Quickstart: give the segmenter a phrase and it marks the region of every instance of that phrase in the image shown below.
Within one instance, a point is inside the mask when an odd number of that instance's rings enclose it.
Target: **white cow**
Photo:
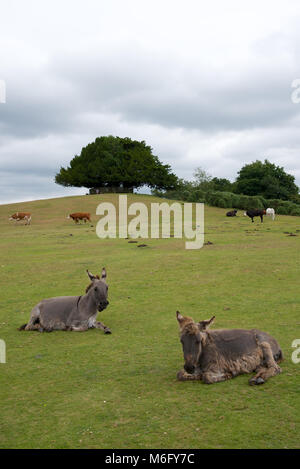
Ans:
[[[275,218],[275,210],[272,208],[267,208],[266,211],[266,215],[272,217],[272,220],[276,219]]]

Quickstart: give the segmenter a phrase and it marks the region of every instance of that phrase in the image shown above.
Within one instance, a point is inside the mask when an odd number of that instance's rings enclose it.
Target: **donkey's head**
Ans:
[[[98,311],[103,311],[107,307],[109,303],[107,299],[108,293],[108,286],[106,282],[106,278],[107,276],[105,267],[102,270],[101,277],[98,275],[94,275],[87,270],[87,273],[91,281],[91,282],[86,289],[86,294],[90,291],[94,298],[97,304]]]
[[[177,310],[176,315],[180,330],[180,340],[182,344],[183,351],[184,357],[184,368],[186,372],[191,374],[195,372],[198,366],[199,360],[202,350],[202,343],[205,336],[205,332],[206,330],[214,320],[215,316],[214,316],[209,320],[207,320],[196,323],[194,321],[192,318],[182,316]]]

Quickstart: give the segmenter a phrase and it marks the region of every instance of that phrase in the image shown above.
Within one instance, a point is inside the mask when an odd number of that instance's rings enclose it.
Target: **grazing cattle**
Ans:
[[[272,208],[267,208],[266,211],[266,215],[272,217],[273,222],[275,218],[275,210]]]
[[[15,213],[9,217],[9,220],[15,220],[15,222],[22,221],[20,220],[24,220],[27,222],[25,223],[26,225],[30,224],[31,220],[31,213],[27,212],[17,212]]]
[[[83,220],[86,224],[86,222],[88,219],[91,223],[90,213],[81,212],[78,212],[70,214],[67,218],[72,218],[76,224],[77,223],[79,222],[79,220]]]
[[[228,217],[232,217],[236,216],[237,210],[233,210],[226,213],[227,218]]]
[[[257,216],[259,216],[261,218],[261,222],[263,222],[263,215],[266,215],[266,210],[262,209],[257,209],[253,210],[248,210],[243,214],[251,218],[252,222],[254,222],[253,218]]]
[[[95,276],[88,271],[87,272],[91,282],[88,286],[84,295],[76,296],[66,296],[47,299],[42,300],[32,309],[29,322],[18,329],[28,331],[37,330],[41,332],[50,332],[55,330],[80,331],[85,331],[90,328],[96,328],[104,330],[105,333],[111,333],[110,329],[102,323],[96,320],[98,311],[102,311],[108,306],[109,302],[107,301],[108,289],[106,282],[106,271],[103,267],[101,278],[97,275]]]
[[[182,344],[184,357],[184,369],[179,371],[176,377],[180,380],[202,380],[206,385],[230,379],[240,374],[256,372],[255,376],[249,380],[249,385],[262,384],[269,378],[278,374],[281,370],[277,363],[283,360],[282,350],[276,340],[268,334],[256,329],[249,330],[243,329],[230,329],[208,330],[215,317],[205,321],[194,322],[192,318],[183,316],[177,311],[176,315],[180,330],[180,339]]]

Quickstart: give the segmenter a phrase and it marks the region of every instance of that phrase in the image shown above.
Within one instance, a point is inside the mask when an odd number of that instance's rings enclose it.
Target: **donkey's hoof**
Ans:
[[[111,334],[112,333],[110,329],[108,328],[107,327],[104,331],[105,334]]]
[[[257,378],[251,378],[253,379],[249,380],[249,384],[252,385],[257,385],[264,384],[265,382],[263,378],[259,377]]]
[[[260,377],[256,379],[255,382],[256,385],[264,384],[265,382],[263,378]]]

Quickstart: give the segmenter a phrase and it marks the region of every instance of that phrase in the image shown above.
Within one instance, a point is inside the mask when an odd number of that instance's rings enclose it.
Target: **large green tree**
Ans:
[[[275,199],[290,200],[298,194],[299,189],[295,183],[295,177],[285,172],[283,168],[271,163],[266,159],[262,162],[257,160],[250,164],[245,165],[238,173],[238,176],[235,183],[235,192],[251,196],[260,195],[268,199]]]
[[[71,161],[69,167],[65,168],[61,167],[55,178],[55,183],[65,186],[70,186],[100,189],[102,188],[116,190],[119,188],[130,191],[134,188],[138,188],[145,185],[158,189],[173,189],[177,183],[177,176],[171,172],[171,166],[162,164],[159,160],[158,157],[152,154],[152,148],[143,141],[132,140],[129,138],[123,138],[111,136],[102,136],[82,149],[80,155],[75,155]]]

